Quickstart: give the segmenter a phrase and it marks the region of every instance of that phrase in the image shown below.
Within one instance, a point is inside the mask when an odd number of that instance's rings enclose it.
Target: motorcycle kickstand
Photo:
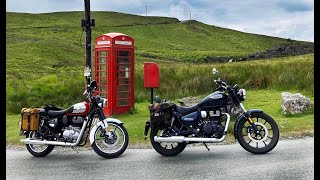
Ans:
[[[74,149],[78,154],[80,152],[73,146],[70,148]]]
[[[206,144],[206,143],[203,142],[203,143],[208,150],[209,152],[210,150]]]

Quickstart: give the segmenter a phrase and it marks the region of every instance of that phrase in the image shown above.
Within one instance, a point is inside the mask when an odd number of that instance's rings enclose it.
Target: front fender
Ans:
[[[237,138],[237,133],[239,129],[238,126],[240,125],[238,125],[241,120],[243,119],[247,120],[246,119],[245,113],[242,113],[236,120],[234,126],[234,136],[236,140]],[[247,111],[249,114],[254,113],[263,113],[263,110],[257,109],[251,109]]]
[[[124,123],[119,120],[114,118],[107,118],[103,120],[103,121],[104,122],[100,121],[93,127],[92,128],[90,132],[90,144],[91,146],[94,141],[94,135],[99,126],[104,125],[102,124],[113,123],[118,124],[122,124]]]

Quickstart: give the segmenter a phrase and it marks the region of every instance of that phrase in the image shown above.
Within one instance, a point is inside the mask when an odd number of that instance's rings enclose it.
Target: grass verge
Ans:
[[[261,109],[275,119],[279,127],[280,133],[280,138],[284,139],[289,138],[293,138],[307,136],[313,136],[314,128],[314,115],[313,108],[311,108],[303,114],[299,114],[293,115],[283,114],[281,107],[281,99],[280,94],[284,91],[270,90],[247,90],[247,100],[243,103],[246,109]],[[133,113],[114,116],[113,117],[117,118],[123,122],[128,131],[129,137],[129,147],[141,148],[150,147],[149,138],[145,141],[143,136],[144,128],[145,121],[149,119],[148,108],[148,102],[140,102],[135,104],[135,110]],[[14,145],[24,145],[19,140],[25,138],[22,136],[18,136],[20,126],[18,124],[20,116],[19,114],[12,114],[6,113],[6,140],[7,144]],[[233,135],[233,131],[234,121],[231,121],[229,128],[229,133],[226,138],[225,143],[231,143],[235,142]],[[308,97],[313,103],[314,101],[313,97]],[[294,91],[288,91],[291,93],[297,93]],[[177,100],[172,100],[175,102]]]

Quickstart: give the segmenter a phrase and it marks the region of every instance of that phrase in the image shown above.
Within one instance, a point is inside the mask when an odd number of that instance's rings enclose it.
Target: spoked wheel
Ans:
[[[262,154],[266,153],[270,151],[277,145],[279,138],[279,131],[278,127],[276,123],[271,117],[264,113],[252,113],[251,116],[252,119],[257,128],[258,132],[257,135],[254,131],[250,124],[244,119],[239,122],[239,124],[237,134],[238,140],[241,146],[246,150],[252,153],[257,154]]]
[[[42,157],[46,156],[50,153],[51,153],[55,146],[53,145],[40,145],[30,144],[26,144],[27,149],[33,156],[38,157]],[[33,131],[31,131],[28,136],[28,138],[36,139],[35,132]],[[41,140],[40,138],[39,140]]]
[[[99,155],[105,158],[114,158],[120,156],[126,149],[128,145],[128,134],[124,126],[119,124],[112,123],[108,123],[108,128],[110,128],[111,137],[110,135],[110,137],[105,134],[102,129],[101,126],[98,127],[94,135],[94,142],[92,143],[92,147],[95,152]]]
[[[185,148],[186,147],[186,143],[185,142],[181,143],[171,142],[155,142],[154,140],[154,136],[163,136],[164,131],[163,130],[159,131],[161,130],[156,131],[152,130],[150,134],[150,137],[151,143],[154,149],[160,154],[164,156],[175,156],[182,152]]]

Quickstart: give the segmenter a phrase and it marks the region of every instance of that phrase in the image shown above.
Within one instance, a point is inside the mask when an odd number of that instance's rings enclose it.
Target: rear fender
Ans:
[[[240,130],[242,129],[239,127],[237,126],[239,126],[239,122],[243,119],[247,120],[247,119],[244,113],[242,113],[236,120],[234,126],[234,136],[236,140],[237,138],[237,132]],[[263,113],[263,110],[257,109],[252,109],[247,111],[249,114],[254,113]]]
[[[111,123],[119,124],[119,125],[124,123],[119,120],[114,118],[107,118],[102,121],[99,121],[94,127],[93,126],[90,132],[90,144],[91,146],[94,141],[94,135],[96,131],[99,127],[99,126],[103,126],[104,124]]]

